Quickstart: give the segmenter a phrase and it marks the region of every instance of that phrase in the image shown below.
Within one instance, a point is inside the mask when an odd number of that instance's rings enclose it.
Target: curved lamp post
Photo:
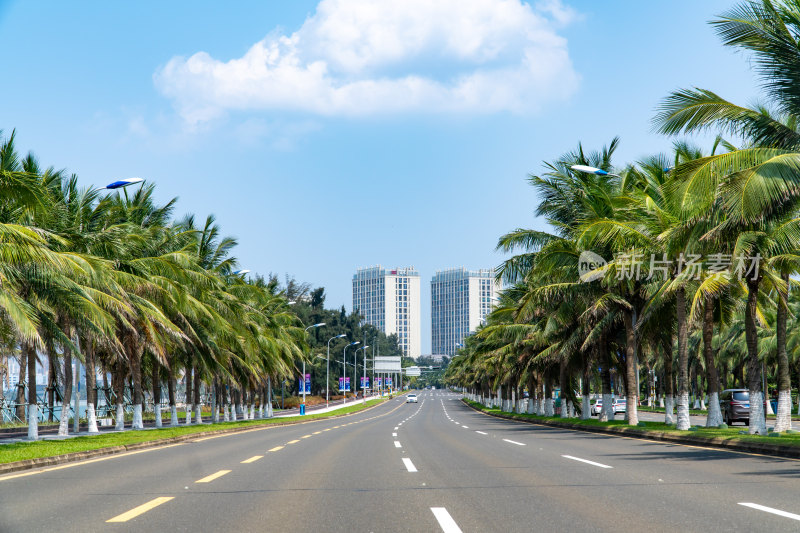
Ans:
[[[340,335],[332,337],[328,340],[327,345],[326,373],[326,407],[330,406],[329,405],[329,374],[330,352],[330,344],[332,340],[340,338],[344,338],[348,335],[344,334],[340,334]]]
[[[360,341],[355,341],[345,346],[343,350],[343,369],[342,376],[345,377],[347,376],[346,367],[346,351],[348,347],[353,346],[360,344]],[[343,404],[346,404],[346,389],[344,392]]]
[[[302,402],[300,411],[300,415],[305,415],[306,401],[306,384],[305,359],[303,359],[303,363],[302,378],[301,380],[303,389]],[[312,325],[305,328],[304,332],[308,332],[309,329],[325,326],[327,323],[318,323]]]

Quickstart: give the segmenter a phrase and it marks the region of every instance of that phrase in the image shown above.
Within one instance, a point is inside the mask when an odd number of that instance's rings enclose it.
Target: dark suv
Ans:
[[[719,399],[723,420],[729,425],[736,421],[741,421],[749,426],[750,400],[749,391],[746,389],[728,389],[720,392]]]

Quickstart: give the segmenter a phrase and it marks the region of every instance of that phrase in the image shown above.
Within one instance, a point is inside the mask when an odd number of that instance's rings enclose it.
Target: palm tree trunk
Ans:
[[[637,384],[637,377],[638,371],[636,357],[637,340],[636,336],[634,318],[634,309],[626,310],[623,319],[624,319],[626,334],[626,412],[629,425],[638,425],[638,408],[639,392]]]
[[[192,402],[193,398],[192,393],[192,367],[187,365],[185,376],[185,397],[186,419],[186,424],[191,424],[192,418]]]
[[[714,303],[714,299],[710,296],[706,296],[705,303],[703,326],[703,351],[706,370],[706,375],[708,399],[707,410],[708,408],[706,427],[716,427],[723,423],[719,401],[720,383],[715,361],[713,349]]]
[[[152,380],[153,398],[155,421],[155,427],[160,428],[163,426],[161,409],[161,396],[160,365],[154,356],[152,364]]]
[[[174,427],[179,425],[179,421],[177,412],[176,397],[176,381],[173,369],[174,365],[174,361],[172,361],[168,369],[168,390],[170,410],[170,425]]]
[[[72,362],[72,352],[71,348],[64,346],[64,361],[63,386],[58,436],[67,436],[69,432],[70,401],[72,394],[73,381]]]
[[[116,402],[116,420],[115,429],[118,431],[124,430],[125,416],[124,407],[125,379],[126,375],[124,363],[119,359],[115,364],[115,369],[114,374],[112,377],[112,386],[115,390]]]
[[[95,359],[94,348],[90,341],[84,342],[85,350],[85,377],[87,401],[87,410],[88,432],[92,434],[100,433],[97,426],[96,413],[95,409],[97,401]]]
[[[132,429],[136,430],[143,429],[143,418],[142,413],[144,397],[142,383],[142,355],[141,350],[137,347],[130,351],[130,367],[133,384],[133,416]]]
[[[16,401],[16,418],[21,421],[26,419],[25,387],[27,367],[27,352],[23,346],[20,350],[18,379]]]
[[[760,280],[747,279],[748,294],[745,315],[745,332],[748,355],[748,387],[750,396],[749,434],[766,434],[766,425],[764,411],[761,375],[761,367],[758,357],[758,342],[756,321],[757,307],[757,302]]]
[[[776,322],[778,377],[778,404],[774,432],[784,432],[791,429],[791,412],[792,408],[790,371],[786,345],[788,300],[789,272],[782,272],[781,276],[786,288],[781,288],[778,303]]]
[[[52,348],[52,344],[48,343],[48,376],[47,395],[48,417],[48,422],[54,422],[55,391],[58,383],[57,376],[57,362],[55,354]]]
[[[216,378],[213,378],[211,382],[212,383],[211,400],[212,423],[219,423],[218,402],[218,383]]]
[[[560,397],[560,401],[561,405],[560,410],[560,418],[569,418],[568,400],[568,396],[567,392],[568,388],[567,365],[567,361],[563,359],[560,363],[559,373]]]
[[[199,369],[196,366],[194,369],[194,399],[195,419],[195,423],[202,424],[201,399],[201,377]]]
[[[675,423],[674,416],[674,381],[673,358],[673,338],[670,334],[664,344],[663,348],[664,354],[664,373],[662,386],[664,391],[665,399],[665,423],[671,425]]]
[[[606,421],[613,420],[615,416],[612,404],[611,369],[612,365],[612,360],[611,353],[607,345],[605,336],[601,336],[598,343],[598,348],[600,352],[600,358],[602,366],[601,370],[602,390],[602,408],[599,417],[599,421]]]
[[[590,394],[590,384],[591,376],[592,358],[590,352],[584,352],[584,365],[582,379],[582,387],[581,394],[582,398],[581,411],[581,419],[586,420],[591,419]]]
[[[686,305],[685,288],[681,287],[676,290],[676,309],[678,332],[678,388],[677,411],[677,424],[676,429],[681,430],[688,430],[690,426],[689,409],[689,387],[688,364],[688,324],[686,314]]]
[[[34,345],[25,343],[22,349],[27,351],[28,393],[28,440],[38,440],[38,413],[36,373],[36,350]]]

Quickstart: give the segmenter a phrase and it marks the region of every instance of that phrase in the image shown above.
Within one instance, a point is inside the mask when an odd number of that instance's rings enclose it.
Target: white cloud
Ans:
[[[408,112],[531,112],[552,101],[568,98],[576,89],[579,77],[572,67],[565,40],[555,31],[575,18],[574,12],[556,0],[547,0],[534,6],[515,0],[322,0],[300,29],[291,35],[272,34],[253,45],[243,57],[222,62],[201,51],[188,58],[174,57],[153,76],[158,89],[173,101],[180,114],[191,124],[209,120],[233,110],[291,110],[323,115],[361,115]]]

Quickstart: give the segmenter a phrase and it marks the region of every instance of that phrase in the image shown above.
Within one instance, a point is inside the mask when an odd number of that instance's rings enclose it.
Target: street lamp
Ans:
[[[572,165],[570,168],[573,170],[580,172],[602,176],[609,176],[620,177],[619,175],[610,173],[604,170],[598,168],[585,165]]]
[[[131,185],[145,181],[141,178],[135,177],[133,178],[128,178],[116,181],[109,184],[105,187],[101,188],[102,189],[112,190],[120,188],[124,188]]]
[[[302,378],[301,380],[303,389],[302,402],[300,411],[300,415],[305,415],[306,399],[306,380],[305,363],[305,359],[303,359],[303,363]],[[305,328],[304,332],[308,332],[309,329],[314,328],[321,327],[327,325],[324,323],[318,323],[312,325]]]
[[[346,350],[348,347],[360,344],[360,341],[354,341],[344,347],[343,352],[343,371],[342,373],[343,379],[343,389],[345,380],[344,379],[347,375],[346,368]],[[345,388],[344,395],[343,404],[346,404],[346,390]]]
[[[340,334],[329,339],[327,343],[327,348],[326,371],[326,407],[330,406],[329,405],[329,373],[330,351],[330,342],[335,339],[344,338],[348,335],[344,334]]]
[[[364,360],[363,377],[365,382],[366,374],[366,349],[369,348],[369,344],[364,346],[356,349],[354,353],[354,361],[356,365],[354,365],[354,375],[357,375],[357,352],[360,350],[363,350]],[[362,397],[364,397],[366,388],[365,386],[362,386]]]

